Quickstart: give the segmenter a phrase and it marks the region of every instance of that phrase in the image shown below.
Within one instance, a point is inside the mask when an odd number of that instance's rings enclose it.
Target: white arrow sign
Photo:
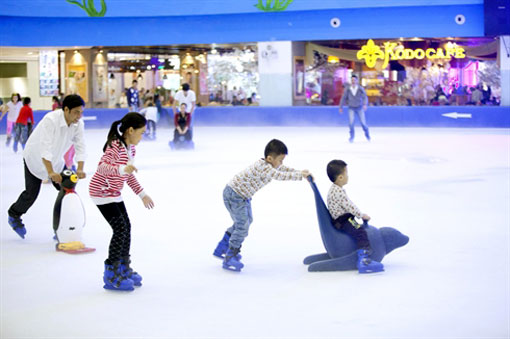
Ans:
[[[450,112],[452,113],[446,113],[441,115],[443,116],[455,119],[460,118],[472,118],[472,114],[466,113]]]

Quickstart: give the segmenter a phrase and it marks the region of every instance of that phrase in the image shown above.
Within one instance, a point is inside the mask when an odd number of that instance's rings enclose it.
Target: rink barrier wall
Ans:
[[[422,127],[483,128],[510,128],[510,107],[466,106],[369,106],[366,115],[368,125],[372,127]],[[343,109],[343,114],[339,114],[339,109],[335,106],[299,106],[277,107],[241,106],[212,106],[207,107],[197,107],[192,122],[194,126],[336,126],[348,126],[347,108]],[[98,129],[109,128],[113,121],[121,119],[128,112],[128,108],[120,109],[95,109],[85,108],[84,115],[86,128]],[[38,123],[48,111],[39,111],[34,111],[34,118]],[[5,135],[6,129],[5,116],[0,125],[0,133]],[[164,127],[169,125],[167,118],[163,117],[157,125]],[[166,110],[171,113],[172,109],[167,107]]]

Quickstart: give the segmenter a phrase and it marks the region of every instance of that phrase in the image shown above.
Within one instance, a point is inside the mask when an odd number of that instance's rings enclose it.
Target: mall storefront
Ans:
[[[498,38],[438,38],[432,39],[418,38],[400,39],[312,42],[306,44],[306,74],[305,79],[306,103],[312,105],[338,105],[345,86],[352,74],[356,74],[365,88],[371,105],[499,105],[501,97],[500,75],[498,63]],[[478,93],[472,93],[481,91],[481,99]]]

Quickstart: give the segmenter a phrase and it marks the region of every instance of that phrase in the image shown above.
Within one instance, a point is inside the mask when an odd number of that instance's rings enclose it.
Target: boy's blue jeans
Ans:
[[[230,246],[234,248],[240,248],[244,240],[248,234],[249,228],[253,220],[251,205],[251,199],[245,199],[235,192],[228,184],[223,191],[223,197],[225,205],[231,216],[234,223],[227,231],[231,234],[230,239]]]

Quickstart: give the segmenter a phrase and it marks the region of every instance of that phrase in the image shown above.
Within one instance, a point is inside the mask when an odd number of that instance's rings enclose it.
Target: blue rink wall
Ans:
[[[510,107],[460,106],[370,106],[366,112],[368,126],[378,127],[445,127],[490,128],[510,128]],[[346,126],[348,122],[347,108],[341,116],[336,106],[293,106],[289,107],[227,106],[220,106],[216,107],[197,107],[193,121],[193,126]],[[84,114],[86,128],[109,128],[112,122],[119,119],[129,111],[125,109],[85,109]],[[34,111],[34,117],[37,123],[48,111]],[[6,124],[4,120],[0,125],[0,133],[5,134]],[[169,125],[164,116],[158,124],[163,127]],[[449,114],[454,116],[457,112],[457,118],[448,117],[442,114]],[[172,112],[170,108],[166,108],[167,112]]]

